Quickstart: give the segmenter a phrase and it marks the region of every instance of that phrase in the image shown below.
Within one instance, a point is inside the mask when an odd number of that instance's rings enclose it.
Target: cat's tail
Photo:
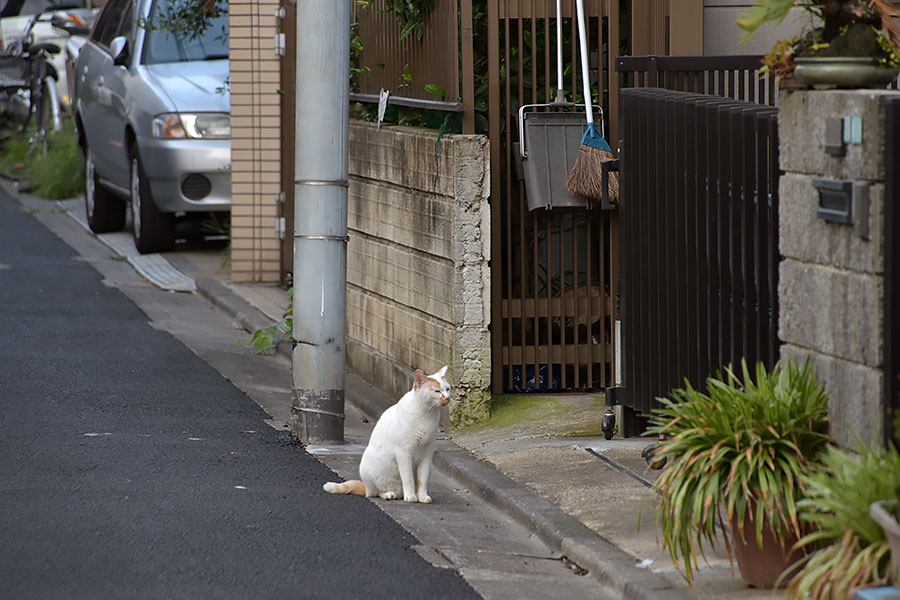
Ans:
[[[323,488],[326,492],[334,494],[345,494],[366,495],[366,487],[363,481],[357,480],[349,480],[343,483],[329,482],[324,484]]]

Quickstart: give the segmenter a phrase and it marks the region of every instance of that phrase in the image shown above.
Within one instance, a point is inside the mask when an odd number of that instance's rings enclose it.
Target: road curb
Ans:
[[[611,586],[627,600],[683,600],[694,597],[675,587],[662,576],[650,570],[636,567],[634,558],[525,486],[509,478],[488,462],[479,458],[450,440],[441,440],[434,458],[434,466],[443,473],[463,483],[482,499],[536,534],[545,543],[588,572],[599,581]],[[250,332],[266,327],[272,323],[256,308],[222,283],[214,280],[195,276],[198,292],[214,305],[227,313]],[[351,375],[347,380],[345,392],[347,400],[368,416],[376,419],[394,400],[370,385],[360,378]],[[290,357],[289,344],[279,344],[277,351]]]
[[[463,483],[483,499],[538,535],[541,540],[593,575],[596,579],[613,587],[625,598],[636,600],[677,600],[690,598],[660,575],[649,570],[636,567],[634,558],[589,529],[583,524],[554,505],[498,471],[494,466],[457,446],[453,448],[444,446],[435,455],[434,462],[436,467]]]

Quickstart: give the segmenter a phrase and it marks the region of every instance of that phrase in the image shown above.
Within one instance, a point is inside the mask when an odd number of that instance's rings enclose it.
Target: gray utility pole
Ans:
[[[294,265],[292,380],[292,431],[303,443],[326,444],[343,442],[344,409],[347,221],[350,32],[351,0],[299,0],[297,13],[296,146],[295,170]]]

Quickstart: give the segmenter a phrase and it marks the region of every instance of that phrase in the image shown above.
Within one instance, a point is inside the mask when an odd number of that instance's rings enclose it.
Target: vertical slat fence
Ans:
[[[773,107],[716,96],[651,88],[622,89],[622,198],[619,209],[620,237],[621,300],[623,383],[613,391],[613,400],[633,411],[633,416],[648,416],[658,405],[657,399],[689,380],[695,386],[725,366],[746,358],[750,364],[760,361],[771,367],[777,359],[777,216],[778,194],[777,111]]]

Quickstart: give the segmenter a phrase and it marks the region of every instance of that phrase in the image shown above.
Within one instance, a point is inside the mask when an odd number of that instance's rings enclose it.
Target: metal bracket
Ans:
[[[602,189],[601,196],[601,210],[615,210],[617,207],[617,203],[611,203],[609,196],[609,172],[619,172],[619,159],[613,159],[615,160],[603,161],[601,164],[601,185]]]
[[[283,191],[276,195],[276,208],[275,229],[276,235],[279,240],[283,240],[286,232],[286,222],[283,211],[285,200],[285,194]]]
[[[276,33],[274,35],[274,53],[278,56],[285,56],[286,41],[285,34],[280,31],[280,21],[286,17],[286,10],[282,7],[278,7],[274,12]]]

